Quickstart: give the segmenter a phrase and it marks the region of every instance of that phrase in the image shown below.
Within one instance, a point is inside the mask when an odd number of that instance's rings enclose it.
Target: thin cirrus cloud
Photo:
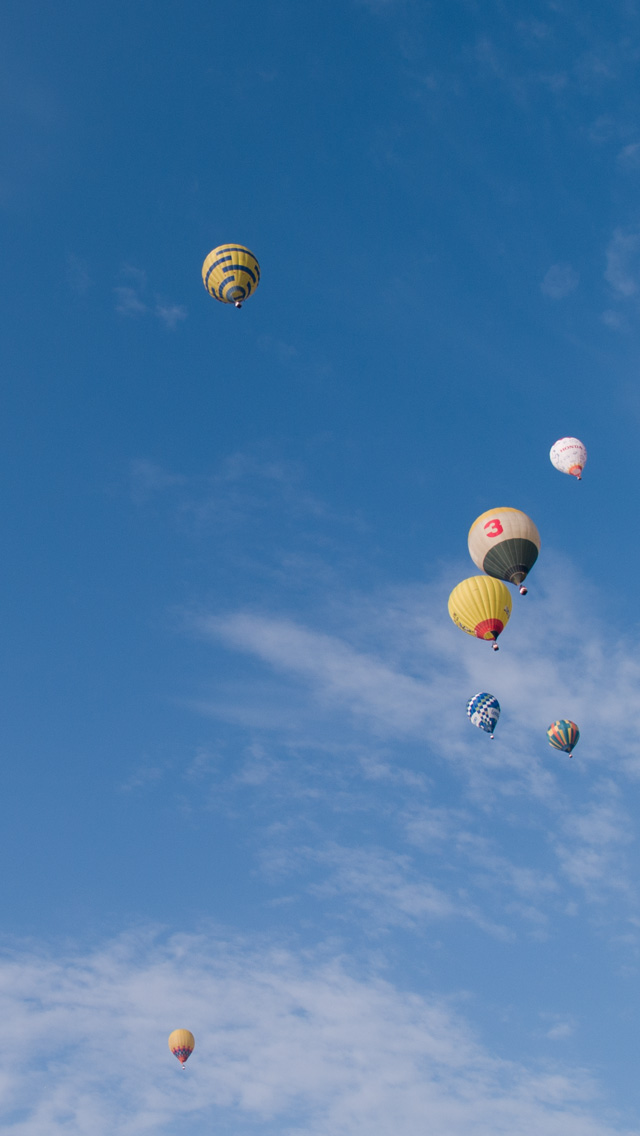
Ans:
[[[606,893],[617,891],[630,897],[633,903],[633,870],[625,861],[625,849],[633,843],[631,819],[621,803],[619,790],[612,783],[600,782],[600,799],[564,816],[559,833],[555,840],[560,869],[569,882],[582,890],[587,897],[598,900]]]
[[[142,930],[81,952],[39,951],[25,945],[4,951],[0,957],[3,1069],[0,1079],[0,1120],[6,1136],[52,1136],[168,1134],[182,1129],[266,1136],[356,1136],[424,1135],[426,1116],[431,1130],[443,1136],[513,1136],[514,1131],[538,1136],[639,1136],[603,1107],[596,1082],[583,1071],[559,1066],[557,1059],[511,1061],[490,1051],[445,999],[402,991],[374,971],[354,977],[347,958],[336,959],[326,947],[299,956],[282,944],[235,941],[211,934],[176,935],[167,941]],[[183,1072],[168,1051],[166,1036],[178,1025],[192,1029],[197,1048]]]
[[[184,306],[166,301],[157,296],[152,300],[147,297],[147,274],[133,265],[124,265],[121,271],[123,282],[113,289],[116,300],[116,313],[131,318],[140,317],[150,314],[157,318],[168,330],[175,330],[178,325],[186,319],[187,311]]]
[[[293,620],[272,618],[244,613],[237,613],[224,617],[205,617],[199,623],[200,630],[213,638],[221,638],[234,648],[252,653],[277,670],[294,673],[311,684],[319,700],[343,705],[356,714],[363,714],[375,725],[376,721],[387,728],[411,732],[425,726],[430,691],[424,682],[411,676],[400,673],[380,660],[357,651],[337,637],[298,626]]]
[[[416,928],[425,923],[455,920],[468,920],[495,937],[508,940],[515,936],[508,928],[490,919],[479,906],[436,885],[419,872],[409,857],[381,849],[347,848],[331,845],[321,849],[307,849],[306,854],[330,869],[326,879],[312,888],[312,893],[318,897],[337,896],[356,904],[371,916],[377,925],[386,927],[397,926]],[[305,849],[297,853],[304,855]]]
[[[157,464],[146,459],[136,459],[130,463],[130,478],[131,496],[134,503],[138,505],[143,505],[154,495],[183,487],[186,479],[183,475],[171,473]]]
[[[543,294],[554,300],[564,299],[578,288],[580,276],[570,263],[563,262],[552,265],[547,271],[540,285]]]
[[[624,331],[628,326],[627,315],[629,311],[629,302],[637,300],[640,283],[640,229],[633,227],[624,228],[619,227],[614,230],[606,249],[606,259],[605,278],[611,289],[611,297],[618,306],[606,309],[601,316],[603,323],[614,331]]]
[[[303,627],[292,619],[247,612],[199,617],[194,627],[220,649],[243,654],[254,660],[245,683],[241,675],[194,708],[246,730],[283,754],[294,747],[297,763],[274,763],[266,779],[278,793],[303,794],[296,778],[319,746],[341,740],[344,761],[338,775],[325,764],[325,783],[315,780],[316,792],[336,801],[347,760],[361,779],[360,789],[352,783],[358,810],[371,808],[366,786],[388,786],[390,815],[408,849],[428,850],[433,871],[438,873],[442,856],[474,884],[474,907],[490,919],[478,897],[484,887],[527,907],[532,918],[544,920],[561,895],[594,903],[613,902],[624,919],[638,908],[632,852],[633,819],[622,789],[625,782],[633,792],[640,770],[640,670],[633,642],[614,641],[592,614],[593,596],[577,584],[577,574],[549,553],[549,567],[539,573],[535,611],[527,599],[505,632],[503,648],[498,657],[451,626],[440,587],[409,590],[391,597],[362,598],[361,611],[351,596],[349,617],[338,632]],[[489,669],[504,712],[494,742],[481,745],[464,712],[465,695],[487,687]],[[329,862],[328,843],[317,860],[326,870],[323,894],[372,891],[362,859],[356,872],[353,847],[341,867]],[[460,803],[437,809],[428,804],[428,783],[421,781],[410,754],[417,744],[425,751],[419,762],[436,779],[449,767],[460,784]],[[573,760],[553,752],[547,746],[546,727],[559,716],[577,720],[583,737]],[[409,895],[416,897],[413,860],[401,858],[388,866],[398,896],[400,875]],[[502,815],[508,802],[512,831],[488,840],[481,817]],[[532,859],[514,854],[514,824],[533,831]],[[541,641],[534,629],[554,626],[553,641]],[[452,913],[450,876],[441,915]],[[365,749],[368,736],[370,753],[356,758],[354,745]],[[371,881],[385,876],[374,866],[368,874]],[[286,715],[274,715],[273,705],[286,706]],[[256,661],[266,672],[263,680],[255,669]]]
[[[636,295],[638,291],[638,278],[640,267],[640,231],[636,228],[616,228],[607,247],[605,278],[619,298],[627,299]]]
[[[71,288],[77,295],[81,296],[85,294],[92,285],[92,281],[87,262],[72,252],[67,255],[67,280]]]
[[[634,142],[623,147],[618,154],[617,158],[618,164],[622,167],[630,170],[634,170],[640,168],[640,142]]]
[[[338,634],[299,624],[292,618],[245,611],[197,617],[192,626],[198,634],[259,660],[270,674],[309,691],[312,703],[328,712],[344,710],[374,735],[416,737],[431,731],[431,722],[450,716],[448,728],[437,736],[441,752],[456,758],[467,722],[460,714],[460,691],[482,689],[487,680],[487,647],[461,634],[450,622],[446,609],[446,588],[436,585],[375,597],[350,602],[349,619]],[[539,571],[535,613],[518,608],[504,634],[500,655],[491,657],[494,682],[499,686],[501,702],[520,731],[520,742],[540,734],[557,717],[570,717],[591,734],[589,761],[608,760],[608,750],[620,753],[616,768],[635,777],[640,773],[640,668],[633,642],[620,638],[616,643],[593,614],[593,596],[579,585],[579,572],[549,552],[547,566]],[[553,640],[541,640],[535,629],[540,625],[555,627]],[[581,667],[567,666],[567,659],[581,659]],[[332,618],[340,620],[339,607]]]

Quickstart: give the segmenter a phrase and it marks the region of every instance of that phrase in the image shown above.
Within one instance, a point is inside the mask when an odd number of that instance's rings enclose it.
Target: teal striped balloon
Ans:
[[[569,720],[557,720],[551,725],[547,731],[547,735],[549,743],[553,748],[568,753],[570,757],[572,752],[578,741],[580,736],[579,730],[576,724]]]

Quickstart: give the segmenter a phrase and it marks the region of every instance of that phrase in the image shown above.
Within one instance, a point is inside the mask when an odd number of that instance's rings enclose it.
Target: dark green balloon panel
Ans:
[[[522,581],[536,562],[538,555],[538,549],[532,541],[520,538],[503,540],[489,551],[483,561],[483,571],[493,577],[518,584]]]

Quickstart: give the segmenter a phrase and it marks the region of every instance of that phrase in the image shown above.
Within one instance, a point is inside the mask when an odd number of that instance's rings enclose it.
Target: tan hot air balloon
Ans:
[[[454,623],[468,634],[478,638],[491,641],[494,650],[499,649],[496,640],[508,622],[511,612],[511,596],[509,590],[501,581],[490,576],[476,576],[464,580],[454,588],[449,598],[448,605],[449,614]]]
[[[176,1029],[170,1035],[168,1039],[168,1044],[171,1051],[181,1064],[183,1068],[185,1063],[193,1052],[195,1045],[195,1040],[194,1036],[189,1030],[183,1029]]]
[[[468,546],[471,557],[476,566],[489,575],[519,586],[520,594],[525,595],[527,590],[522,583],[537,560],[540,547],[540,537],[536,526],[526,514],[514,508],[503,507],[484,512],[472,524],[468,537]]]

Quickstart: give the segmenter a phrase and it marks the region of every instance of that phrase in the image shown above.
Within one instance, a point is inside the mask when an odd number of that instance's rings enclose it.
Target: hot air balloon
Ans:
[[[489,576],[476,576],[464,580],[454,588],[449,598],[448,605],[449,614],[456,625],[468,634],[483,639],[492,641],[493,649],[498,649],[496,640],[508,622],[511,612],[511,596],[507,588],[501,581]]]
[[[525,595],[527,591],[522,582],[535,563],[540,549],[540,536],[534,523],[526,514],[516,509],[505,507],[487,511],[477,518],[472,525],[468,537],[469,552],[474,563],[488,575],[518,585],[521,594]]]
[[[500,716],[500,705],[495,696],[485,692],[481,692],[472,697],[467,704],[467,714],[473,724],[488,733],[493,739],[495,728]]]
[[[575,723],[569,720],[557,720],[551,725],[547,731],[547,735],[550,746],[567,753],[571,758],[572,751],[578,742],[580,735],[579,729]]]
[[[579,439],[572,437],[565,437],[555,442],[550,451],[550,459],[554,467],[561,472],[572,475],[581,480],[583,469],[587,459],[587,449]]]
[[[176,1029],[170,1035],[168,1039],[168,1044],[171,1051],[179,1061],[183,1067],[186,1062],[193,1051],[195,1046],[195,1040],[193,1035],[189,1030],[183,1029]]]
[[[257,260],[251,251],[244,246],[229,244],[215,247],[205,259],[202,268],[203,283],[209,294],[217,300],[240,308],[242,304],[257,288],[260,280],[260,268]]]

